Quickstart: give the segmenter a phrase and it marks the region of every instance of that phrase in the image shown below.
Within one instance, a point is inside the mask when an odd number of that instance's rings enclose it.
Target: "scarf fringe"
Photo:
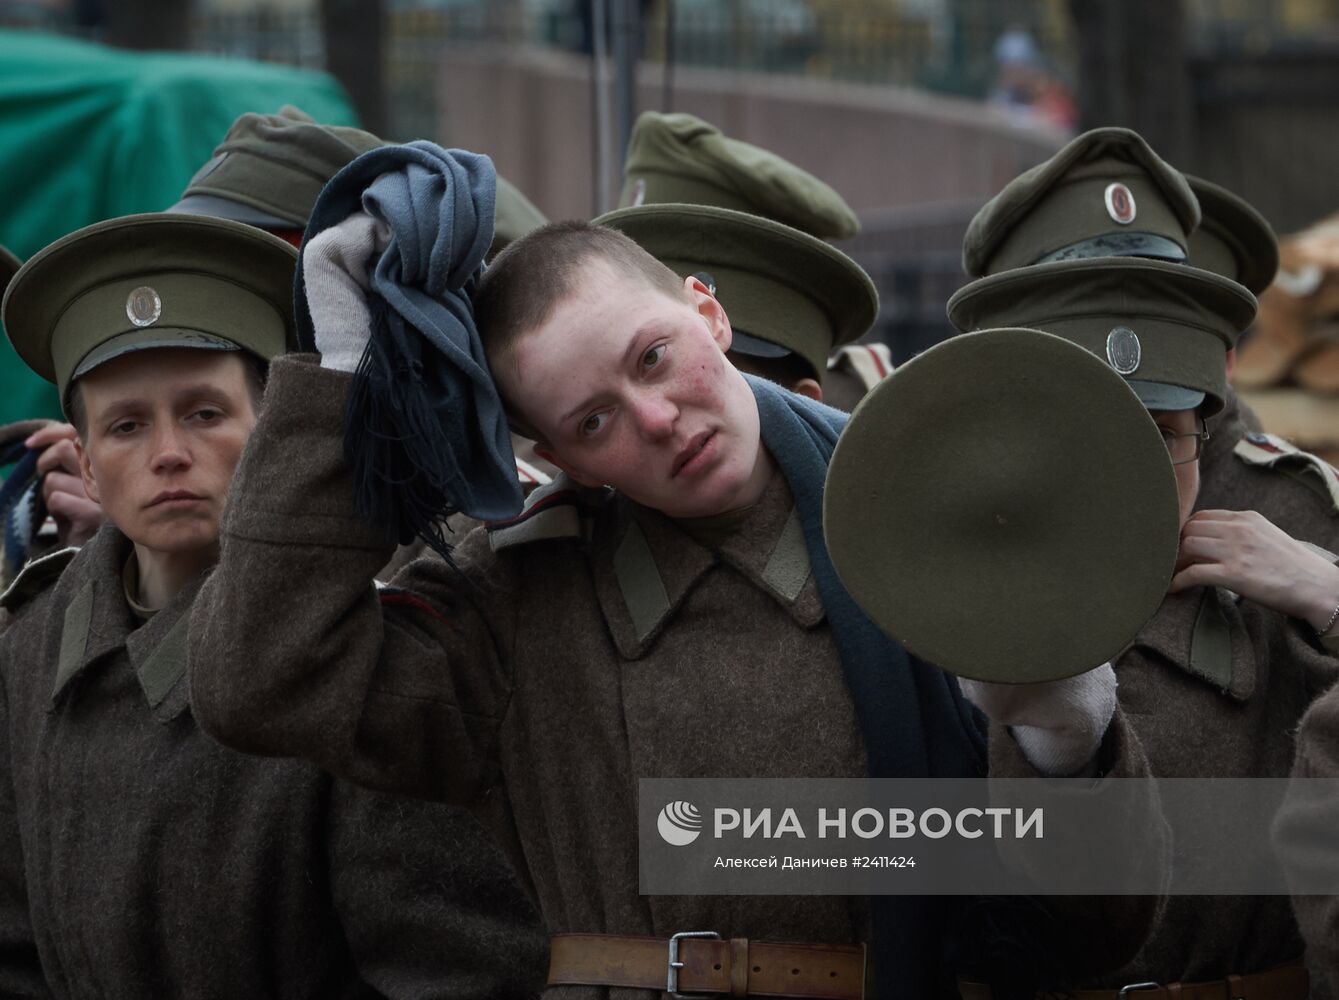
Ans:
[[[451,545],[446,541],[445,520],[459,510],[454,499],[463,480],[449,439],[441,430],[449,421],[449,399],[435,406],[420,355],[422,341],[406,335],[380,295],[368,295],[373,332],[353,379],[345,409],[344,449],[353,482],[355,510],[371,523],[387,525],[388,535],[402,545],[418,537],[451,563]]]

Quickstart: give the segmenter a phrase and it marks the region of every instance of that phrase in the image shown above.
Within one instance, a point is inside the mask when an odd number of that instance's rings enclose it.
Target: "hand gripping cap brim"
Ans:
[[[1201,226],[1190,235],[1188,263],[1237,281],[1257,296],[1273,282],[1279,266],[1278,239],[1265,218],[1246,201],[1228,190],[1199,178],[1187,175],[1187,179],[1201,206],[1202,216]]]
[[[922,659],[963,677],[1009,683],[1052,680],[1080,673],[1115,657],[1156,612],[1172,575],[1179,534],[1177,490],[1167,452],[1155,423],[1123,380],[1088,352],[1037,330],[990,330],[952,338],[897,369],[862,401],[840,439],[830,464],[824,499],[824,532],[833,563],[849,593],[880,628]]]
[[[1010,270],[970,283],[949,298],[948,314],[951,323],[962,332],[1001,327],[1027,327],[1046,331],[1084,347],[1134,383],[1159,383],[1205,394],[1205,416],[1221,411],[1226,400],[1226,352],[1255,316],[1256,300],[1246,288],[1217,274],[1190,266],[1133,258],[1113,257],[1048,263]],[[1165,408],[1150,396],[1149,408]]]
[[[215,218],[157,213],[111,219],[82,229],[40,250],[19,270],[4,296],[3,317],[6,332],[18,355],[38,375],[57,384],[62,401],[73,378],[87,370],[86,360],[95,355],[100,364],[122,354],[155,346],[194,347],[219,350],[221,340],[268,360],[295,347],[292,290],[297,251],[283,240],[248,225]]]
[[[658,204],[617,210],[595,219],[594,223],[620,230],[683,278],[705,271],[714,279],[717,295],[733,327],[797,353],[809,363],[817,378],[826,368],[827,357],[834,347],[856,340],[870,329],[878,313],[878,294],[869,276],[850,257],[811,235],[759,216],[714,207],[688,204]]]

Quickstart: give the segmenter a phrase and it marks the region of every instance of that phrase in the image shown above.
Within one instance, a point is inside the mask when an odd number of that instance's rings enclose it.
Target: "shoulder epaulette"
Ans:
[[[0,607],[12,612],[46,589],[56,579],[79,552],[79,548],[71,546],[48,553],[27,563],[0,596]]]
[[[844,346],[830,356],[827,367],[831,370],[843,369],[849,371],[857,377],[867,391],[871,390],[884,378],[893,372],[894,366],[890,348],[886,345],[878,343],[856,344]]]
[[[522,485],[523,489],[530,489],[548,484],[552,481],[550,476],[536,466],[522,459],[518,456],[514,457],[518,478]]]
[[[1250,431],[1234,448],[1234,454],[1240,460],[1252,466],[1276,468],[1293,473],[1295,477],[1326,499],[1332,508],[1339,512],[1339,471],[1322,458],[1298,448],[1284,439],[1271,434]]]
[[[565,475],[560,475],[529,493],[520,515],[506,520],[485,523],[491,548],[494,552],[538,541],[570,538],[581,539],[585,533],[584,522],[591,509],[594,491],[576,484]]]

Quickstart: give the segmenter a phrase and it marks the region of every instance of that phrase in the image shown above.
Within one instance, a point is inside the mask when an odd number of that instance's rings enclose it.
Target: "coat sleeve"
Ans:
[[[1142,895],[1096,896],[1053,896],[1036,898],[1034,933],[1021,935],[1014,945],[1033,952],[1032,967],[1038,969],[1042,987],[1089,982],[1126,965],[1138,952],[1157,925],[1166,901],[1165,893]],[[1171,838],[1155,783],[1127,780],[1152,777],[1149,760],[1119,703],[1098,751],[1097,773],[1089,793],[1095,804],[1104,796],[1116,794],[1123,805],[1123,831],[1112,838],[1142,845],[1142,850],[1111,859],[1112,864],[1130,867],[1129,878],[1144,884],[1166,885],[1171,867]],[[1031,766],[1006,727],[992,722],[989,735],[990,777],[1006,779],[1029,778],[1045,782]],[[1009,856],[1006,862],[1044,879],[1053,860],[1044,851],[1032,857],[1023,852]],[[1002,958],[1005,964],[1017,963],[1019,955]]]
[[[394,588],[378,590],[373,578],[394,550],[381,529],[357,517],[343,455],[342,422],[350,376],[322,369],[309,358],[288,357],[274,363],[262,412],[235,475],[222,522],[220,562],[193,606],[190,639],[192,709],[202,728],[226,745],[253,754],[306,757],[340,777],[371,787],[468,804],[497,782],[497,732],[510,700],[511,678],[498,637],[510,633],[510,590],[498,573],[471,564],[470,551],[491,557],[481,529],[458,548],[457,570],[436,557],[417,560],[396,577]]]
[[[1307,949],[1308,966],[1317,974],[1327,976],[1331,990],[1339,993],[1339,683],[1315,701],[1303,717],[1298,733],[1296,757],[1290,787],[1274,827],[1276,847],[1294,894],[1293,909]],[[1328,895],[1317,892],[1328,888]]]
[[[0,709],[4,710],[0,729],[0,997],[51,997],[42,971],[32,926],[28,899],[25,864],[19,830],[10,739],[10,718],[7,687],[7,672],[14,667],[12,659],[13,636],[8,634],[0,645]]]
[[[362,980],[390,1000],[516,1000],[537,997],[544,986],[548,947],[536,915],[506,860],[470,814],[453,806],[378,793],[336,781],[331,800],[329,847],[332,890],[337,910]]]

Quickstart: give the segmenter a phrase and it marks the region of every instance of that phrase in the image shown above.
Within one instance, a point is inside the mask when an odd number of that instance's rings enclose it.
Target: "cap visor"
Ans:
[[[171,348],[181,348],[220,351],[241,351],[239,345],[225,339],[195,331],[175,329],[154,330],[156,331],[139,330],[122,334],[99,345],[85,356],[75,368],[71,379],[80,377],[97,367],[123,355],[144,350]]]
[[[301,224],[283,219],[250,206],[215,196],[205,195],[191,195],[182,199],[165,211],[169,213],[207,216],[239,222],[265,229],[289,229]]]
[[[751,335],[738,330],[732,330],[732,337],[730,350],[752,357],[769,358],[779,358],[788,356],[794,353],[789,349],[780,345]]]
[[[1127,380],[1130,387],[1149,411],[1179,411],[1197,408],[1204,402],[1206,396],[1204,392],[1176,385],[1139,380]]]

